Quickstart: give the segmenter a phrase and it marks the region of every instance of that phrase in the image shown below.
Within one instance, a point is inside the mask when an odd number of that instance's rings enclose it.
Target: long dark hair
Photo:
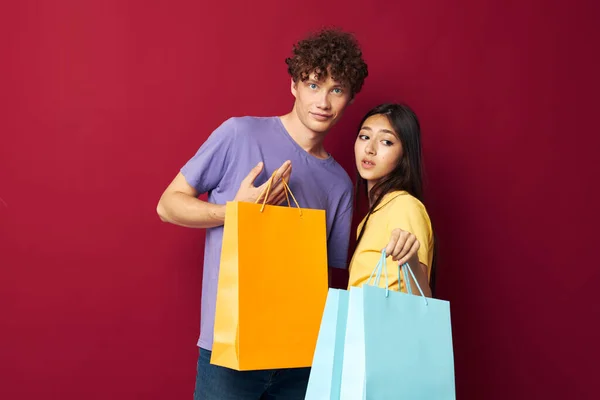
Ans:
[[[366,120],[370,117],[376,115],[382,115],[387,117],[402,146],[403,154],[398,164],[394,170],[374,185],[369,193],[366,182],[357,172],[356,197],[357,201],[363,194],[369,199],[370,207],[356,242],[357,247],[367,226],[370,215],[374,213],[385,195],[394,191],[406,191],[424,204],[423,189],[422,159],[420,125],[418,118],[412,109],[406,105],[385,103],[370,110],[362,119],[359,125],[359,132]],[[433,262],[431,267],[430,286],[433,294],[435,287],[435,270],[437,241],[434,236]]]

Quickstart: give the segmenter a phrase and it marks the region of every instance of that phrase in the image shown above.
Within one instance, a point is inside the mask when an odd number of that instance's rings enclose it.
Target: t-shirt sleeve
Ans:
[[[344,269],[348,267],[347,263],[349,242],[353,212],[352,201],[352,196],[350,193],[338,210],[339,210],[334,219],[328,241],[328,263],[329,267]]]
[[[232,145],[236,134],[236,128],[235,119],[230,118],[213,131],[206,141],[200,147],[192,158],[180,169],[188,184],[193,187],[201,194],[208,192],[216,188],[222,180],[227,168],[230,164],[232,156],[234,158]]]
[[[387,231],[391,235],[392,230],[398,228],[412,233],[416,237],[420,244],[418,254],[420,263],[426,265],[428,270],[428,275],[430,274],[432,254],[433,254],[433,237],[430,219],[424,206],[416,199],[410,196],[403,195],[394,200],[393,209],[390,210]]]

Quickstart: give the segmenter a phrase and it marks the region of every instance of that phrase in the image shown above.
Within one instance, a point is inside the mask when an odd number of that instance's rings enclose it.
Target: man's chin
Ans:
[[[335,120],[328,120],[326,121],[316,121],[311,124],[314,131],[316,132],[325,133],[332,129],[336,122]]]
[[[322,134],[326,133],[330,130],[332,125],[329,123],[313,123],[315,122],[308,124],[308,128],[313,132]]]

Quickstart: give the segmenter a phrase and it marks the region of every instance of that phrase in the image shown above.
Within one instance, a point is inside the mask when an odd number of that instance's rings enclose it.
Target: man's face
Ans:
[[[347,105],[350,104],[352,98],[349,88],[342,86],[340,83],[333,80],[330,75],[323,79],[318,81],[315,74],[312,72],[307,80],[294,82],[292,78],[292,86],[291,91],[295,98],[295,107],[297,115],[302,124],[315,133],[327,133],[341,117]]]

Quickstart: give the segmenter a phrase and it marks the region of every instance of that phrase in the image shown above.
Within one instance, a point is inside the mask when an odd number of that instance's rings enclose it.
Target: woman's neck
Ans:
[[[372,181],[368,180],[367,183],[367,195],[369,203],[369,207],[371,208],[376,200],[377,196],[377,193],[375,192],[372,193],[373,188],[377,182],[378,181]]]

